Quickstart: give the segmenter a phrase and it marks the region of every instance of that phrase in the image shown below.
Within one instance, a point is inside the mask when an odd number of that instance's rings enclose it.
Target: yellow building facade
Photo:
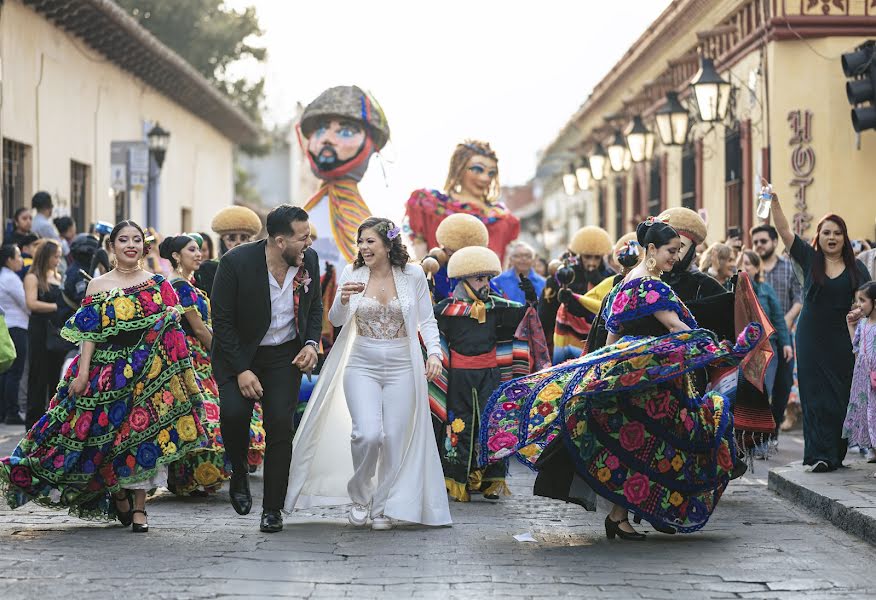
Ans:
[[[606,76],[541,155],[537,189],[544,190],[545,215],[564,211],[549,204],[569,203],[562,221],[568,221],[570,209],[587,223],[605,227],[615,238],[632,229],[641,219],[669,207],[683,205],[699,211],[707,221],[709,242],[724,240],[729,226],[747,231],[759,222],[755,213],[761,177],[770,181],[803,237],[813,236],[818,220],[827,213],[837,213],[846,220],[852,239],[876,239],[876,131],[864,131],[858,137],[852,126],[840,57],[865,41],[876,37],[876,3],[871,0],[676,0],[666,9]],[[597,141],[607,147],[617,130],[626,128],[634,115],[640,115],[657,140],[652,157],[616,173],[608,167],[604,178],[574,192],[572,199],[561,193],[563,175],[594,151]],[[721,77],[732,84],[728,115],[718,124],[699,122],[690,83],[700,65],[700,56],[712,59]],[[653,115],[666,103],[666,92],[677,92],[693,117],[684,146],[662,146]],[[561,249],[571,232],[555,232],[546,221],[545,239],[554,251]]]

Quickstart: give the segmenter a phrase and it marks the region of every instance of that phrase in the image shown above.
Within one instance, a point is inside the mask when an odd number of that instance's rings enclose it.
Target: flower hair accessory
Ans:
[[[391,241],[400,235],[401,229],[393,224],[391,221],[388,221],[380,227],[381,232]]]
[[[628,240],[621,245],[616,254],[617,257],[628,256],[626,255],[635,256],[639,255],[641,251],[641,247],[636,240]]]
[[[661,217],[649,216],[644,221],[647,226],[651,226],[658,222],[660,223],[669,224],[669,217]]]
[[[388,239],[392,240],[399,236],[401,231],[399,227],[396,226],[388,231],[386,235]]]

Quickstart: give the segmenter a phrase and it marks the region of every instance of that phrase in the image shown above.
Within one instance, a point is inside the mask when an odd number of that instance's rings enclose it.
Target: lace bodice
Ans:
[[[377,339],[395,339],[407,336],[401,303],[398,298],[394,298],[385,306],[374,298],[362,297],[357,307],[355,316],[358,334],[365,337]]]

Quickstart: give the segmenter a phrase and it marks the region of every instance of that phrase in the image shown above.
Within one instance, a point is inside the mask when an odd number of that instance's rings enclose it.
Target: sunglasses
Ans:
[[[239,241],[244,243],[250,241],[252,236],[248,234],[242,233],[240,234],[232,233],[230,234],[226,234],[222,236],[223,240],[231,242],[235,242]]]
[[[752,241],[753,246],[754,245],[765,245],[770,241],[767,239],[756,239]]]

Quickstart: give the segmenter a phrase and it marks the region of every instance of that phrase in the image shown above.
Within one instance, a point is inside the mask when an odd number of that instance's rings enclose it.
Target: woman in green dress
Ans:
[[[853,302],[855,290],[870,279],[865,266],[855,258],[844,219],[834,214],[825,215],[818,224],[813,242],[809,245],[793,232],[777,198],[773,193],[772,211],[776,228],[791,256],[803,271],[803,305],[797,326],[796,341],[799,389],[803,418],[804,440],[804,465],[811,465],[813,472],[827,472],[841,467],[847,451],[847,440],[842,438],[842,427],[847,411],[854,366],[854,357],[846,319]]]
[[[167,467],[207,443],[197,408],[201,403],[201,392],[179,320],[181,312],[177,295],[168,281],[141,268],[145,237],[141,228],[131,221],[121,221],[109,236],[115,268],[91,281],[80,309],[66,322],[61,334],[70,341],[81,344],[80,353],[65,373],[47,411],[28,432],[10,456],[0,460],[0,491],[12,509],[31,501],[84,518],[118,520],[138,533],[148,531],[145,503],[147,490],[165,484]]]

